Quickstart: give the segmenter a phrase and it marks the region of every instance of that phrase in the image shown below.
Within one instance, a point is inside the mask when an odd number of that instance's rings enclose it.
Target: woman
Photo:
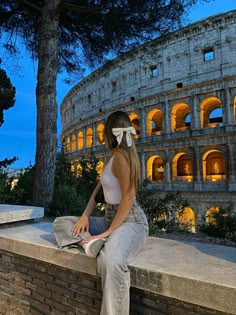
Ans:
[[[102,174],[100,181],[96,187],[82,215],[72,228],[73,238],[78,241],[79,245],[84,247],[86,253],[90,256],[97,256],[97,266],[98,272],[101,276],[103,295],[101,311],[102,315],[129,315],[129,304],[130,274],[128,266],[136,254],[143,246],[146,240],[148,233],[148,225],[146,217],[143,211],[136,203],[135,196],[139,185],[140,177],[140,165],[132,135],[136,133],[127,114],[121,111],[118,111],[111,114],[107,120],[104,131],[105,139],[111,152],[111,157]],[[106,204],[105,209],[105,216],[96,218],[90,216],[96,205],[95,197],[101,187],[102,184]]]

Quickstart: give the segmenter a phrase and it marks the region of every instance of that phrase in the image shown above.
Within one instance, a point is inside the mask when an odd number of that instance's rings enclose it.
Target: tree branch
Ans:
[[[36,11],[40,12],[40,7],[33,3],[29,1],[25,0],[17,0],[18,2],[24,6],[35,10]]]

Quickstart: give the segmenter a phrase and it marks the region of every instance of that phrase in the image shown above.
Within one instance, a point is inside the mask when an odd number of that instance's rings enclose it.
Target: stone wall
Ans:
[[[82,249],[60,251],[57,247],[51,223],[47,222],[38,222],[0,228],[0,315],[58,315],[99,314],[99,310],[102,296],[100,279],[96,271],[96,260],[85,255]],[[223,246],[164,239],[149,237],[143,250],[137,254],[134,261],[129,265],[131,273],[131,315],[236,315],[236,302],[235,298],[236,288],[236,248]]]
[[[83,273],[60,267],[4,251],[0,251],[0,315],[26,315],[30,314],[39,315],[41,314],[60,315],[86,314],[91,315],[99,314],[102,296],[100,278],[96,276]],[[131,288],[131,315],[141,315],[145,314],[152,315],[226,315],[227,313],[209,309],[204,307],[169,298],[143,290]]]

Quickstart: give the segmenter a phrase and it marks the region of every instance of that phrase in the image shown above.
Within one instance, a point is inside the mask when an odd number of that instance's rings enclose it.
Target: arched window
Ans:
[[[150,157],[147,162],[147,177],[150,181],[163,182],[164,180],[164,162],[161,156],[156,155],[151,157]]]
[[[201,127],[204,128],[214,128],[223,125],[222,110],[221,111],[222,106],[221,102],[218,98],[214,97],[210,97],[202,101],[202,102],[200,106],[200,113]]]
[[[83,143],[84,141],[83,136],[83,132],[81,131],[79,131],[78,136],[78,149],[81,150],[83,149]]]
[[[140,136],[140,123],[139,116],[135,113],[131,113],[129,116],[131,122],[133,127],[134,127],[136,131],[136,136],[135,134],[134,139],[138,139]]]
[[[71,151],[70,143],[71,141],[70,142],[70,137],[68,136],[66,140],[66,151],[69,152]]]
[[[86,145],[87,147],[91,147],[93,144],[93,133],[92,128],[88,128],[86,132]]]
[[[76,149],[76,137],[73,133],[72,138],[72,140],[71,147],[73,153]]]
[[[149,136],[154,135],[158,135],[162,133],[163,127],[162,128],[163,118],[162,111],[157,109],[152,109],[154,110],[150,111],[147,117],[147,133]]]
[[[189,207],[185,207],[182,211],[181,209],[177,214],[177,217],[179,221],[183,226],[183,228],[185,228],[189,231],[193,233],[197,232],[196,231],[196,223],[195,214],[193,210]]]
[[[103,144],[105,143],[104,138],[104,126],[103,124],[99,124],[97,127],[97,144]]]
[[[215,150],[210,150],[204,154],[202,164],[203,162],[202,168],[203,166],[203,177],[204,181],[210,181],[214,182],[219,181],[224,181],[226,178],[226,165],[224,156],[221,151]]]
[[[172,131],[182,131],[189,130],[190,128],[190,111],[189,106],[185,103],[178,103],[180,104],[175,104],[172,109],[171,121]]]
[[[179,153],[173,158],[172,166],[173,180],[176,181],[182,181],[191,182],[193,179],[193,171],[192,160],[189,155],[183,152]]]

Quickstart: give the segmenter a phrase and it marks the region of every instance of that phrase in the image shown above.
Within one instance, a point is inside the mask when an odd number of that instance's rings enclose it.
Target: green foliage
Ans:
[[[15,157],[11,158],[13,159],[9,159],[7,158],[1,161],[0,162],[0,203],[9,203],[9,199],[11,195],[11,180],[8,178],[7,173],[7,168],[18,159]]]
[[[17,182],[12,189],[10,194],[9,195],[8,202],[12,204],[27,205],[33,205],[32,197],[33,193],[33,185],[35,174],[35,168],[34,166],[30,166],[26,168],[21,170],[21,171],[18,175],[18,180]]]
[[[53,199],[50,205],[48,210],[47,215],[53,217],[67,215],[74,215],[78,216],[82,214],[93,191],[98,181],[98,175],[96,167],[98,161],[96,157],[92,155],[83,156],[78,162],[81,166],[79,174],[72,170],[72,166],[70,161],[64,153],[63,151],[57,154],[55,184]]]
[[[148,218],[150,234],[152,235],[158,232],[162,231],[166,232],[181,231],[188,231],[189,227],[184,224],[180,222],[179,218],[183,212],[184,208],[188,206],[188,203],[182,196],[179,192],[173,193],[168,192],[164,195],[160,197],[157,197],[158,191],[148,188],[145,182],[140,189],[137,195],[137,200],[140,205],[144,210]]]
[[[78,162],[81,166],[81,170],[78,177],[75,171],[72,171],[72,166],[70,161],[63,151],[57,153],[55,180],[55,187],[52,201],[46,211],[46,215],[52,217],[67,215],[74,215],[78,216],[83,212],[90,197],[99,179],[98,173],[96,168],[98,161],[96,157],[92,155],[83,156]],[[14,162],[16,158],[10,160],[6,159],[4,161],[0,161],[0,202],[13,204],[28,205],[33,204],[33,185],[35,174],[35,166],[30,166],[22,171],[18,176],[18,181],[12,188],[12,180],[8,178],[5,170],[10,164]],[[100,214],[99,208],[96,212],[96,214]]]
[[[4,121],[4,110],[6,110],[13,106],[14,106],[15,100],[15,93],[16,91],[14,86],[12,86],[11,82],[5,71],[2,69],[0,69],[0,128]]]
[[[224,207],[219,207],[219,210],[215,210],[205,218],[203,218],[202,222],[199,227],[201,231],[210,236],[221,238],[231,241],[236,242],[236,214],[233,210],[233,205],[234,204],[230,203]]]
[[[23,43],[34,58],[37,58],[39,43],[42,39],[39,33],[41,24],[49,23],[46,19],[47,14],[47,10],[50,10],[51,20],[55,19],[55,15],[59,14],[59,25],[57,31],[49,35],[58,36],[60,69],[64,68],[70,73],[76,72],[81,74],[85,63],[93,67],[102,62],[106,61],[109,51],[118,54],[131,49],[131,48],[160,35],[165,34],[181,26],[183,18],[196,3],[200,1],[210,1],[208,0],[186,0],[164,1],[143,0],[133,1],[95,1],[97,0],[79,2],[64,0],[56,7],[53,3],[49,6],[48,1],[33,0],[35,1],[27,1],[11,0],[10,5],[8,0],[2,0],[0,4],[0,30],[9,34],[3,44],[12,55],[20,51],[16,45],[18,42]],[[21,41],[16,41],[17,37],[21,37]],[[2,41],[6,38],[2,36]]]

